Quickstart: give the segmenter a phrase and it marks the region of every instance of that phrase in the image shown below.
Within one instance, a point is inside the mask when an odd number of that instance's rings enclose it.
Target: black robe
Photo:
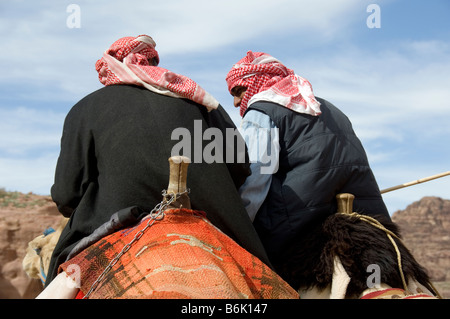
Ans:
[[[210,144],[210,140],[203,141],[201,136],[208,127],[218,127],[223,133],[225,145],[223,153],[235,151],[235,161],[237,156],[236,144],[231,140],[226,141],[226,128],[235,129],[235,125],[221,106],[208,113],[205,107],[188,100],[167,97],[136,86],[124,85],[113,85],[97,90],[80,101],[71,109],[66,118],[61,141],[61,150],[57,164],[54,184],[51,189],[51,195],[63,216],[71,217],[54,250],[47,278],[46,285],[57,275],[59,265],[65,261],[69,252],[81,239],[90,234],[98,227],[109,220],[112,214],[126,207],[135,206],[151,209],[162,200],[161,191],[167,188],[169,177],[169,159],[173,146],[181,142],[181,137],[171,133],[178,128],[189,129],[191,140],[192,162],[189,166],[187,184],[191,191],[189,195],[193,209],[205,211],[209,220],[244,248],[269,265],[266,253],[236,190],[250,173],[248,159],[245,152],[246,163],[198,163],[194,152],[200,141],[204,146]],[[194,131],[194,120],[197,126],[203,129]]]

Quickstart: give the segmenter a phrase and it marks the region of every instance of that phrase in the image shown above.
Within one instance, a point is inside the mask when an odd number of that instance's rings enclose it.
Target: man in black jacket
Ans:
[[[339,193],[351,193],[355,196],[354,211],[372,216],[379,215],[390,218],[361,142],[356,135],[348,118],[337,108],[327,101],[314,96],[310,83],[287,68],[276,59],[268,54],[249,51],[246,56],[233,66],[226,78],[229,91],[234,97],[234,105],[240,108],[242,134],[248,143],[252,174],[240,189],[240,193],[249,215],[252,219],[275,269],[281,269],[289,258],[287,251],[319,224],[336,211],[337,207],[335,196]]]
[[[71,218],[62,233],[53,253],[46,283],[46,287],[57,274],[59,265],[65,261],[69,253],[81,239],[89,235],[119,210],[132,206],[139,206],[149,211],[162,200],[162,190],[166,189],[169,179],[169,158],[175,145],[180,142],[171,135],[178,128],[183,128],[194,134],[202,134],[210,127],[218,128],[226,138],[226,129],[236,128],[228,115],[216,100],[190,79],[158,67],[159,58],[152,38],[145,36],[127,37],[116,41],[96,64],[100,81],[107,86],[97,90],[81,100],[71,109],[66,118],[61,143],[61,151],[58,160],[51,195],[62,215]],[[192,209],[205,211],[209,220],[243,247],[268,264],[268,259],[255,230],[242,205],[237,189],[249,174],[249,162],[237,162],[238,152],[228,145],[236,145],[234,140],[223,146],[224,159],[229,151],[235,151],[235,161],[207,163],[203,161],[190,163],[187,183],[191,190],[189,195]],[[193,138],[189,146],[198,148]],[[211,141],[202,141],[201,149]]]

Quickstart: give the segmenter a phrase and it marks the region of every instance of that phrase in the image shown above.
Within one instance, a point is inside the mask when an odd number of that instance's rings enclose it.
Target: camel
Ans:
[[[426,271],[415,259],[411,253],[401,240],[400,231],[395,223],[380,216],[374,218],[354,212],[352,208],[354,197],[351,193],[337,194],[338,209],[337,213],[330,216],[322,223],[318,224],[307,236],[299,236],[294,245],[286,250],[287,262],[278,269],[280,274],[298,290],[301,299],[430,299],[442,298],[439,293],[432,284]]]
[[[60,266],[60,272],[37,297],[37,299],[50,299],[54,298],[81,299],[152,298],[239,299],[298,299],[298,293],[270,268],[245,250],[208,220],[205,213],[191,209],[186,183],[187,169],[190,160],[185,157],[176,156],[170,158],[170,176],[168,188],[163,194],[163,201],[137,224],[111,233],[96,241],[82,240],[83,247],[78,247],[73,257]]]
[[[38,236],[28,243],[25,256],[22,262],[22,267],[28,276],[33,279],[40,279],[43,285],[45,283],[53,250],[55,247],[62,231],[66,225],[69,219],[62,216],[56,229],[50,228],[46,229],[43,234]]]
[[[392,221],[373,218],[353,212],[352,203],[354,198],[352,194],[337,194],[338,211],[320,224],[306,236],[300,236],[294,245],[287,249],[288,262],[277,268],[277,273],[243,249],[209,222],[203,212],[191,211],[186,183],[187,167],[190,161],[183,157],[171,157],[170,161],[170,180],[162,202],[138,225],[117,231],[96,242],[85,241],[74,257],[62,265],[62,271],[37,298],[42,299],[55,298],[203,298],[346,299],[432,299],[441,298],[424,269],[415,259],[401,240],[399,229]],[[67,221],[63,219],[57,230],[49,235],[38,237],[31,242],[23,264],[30,277],[38,276],[44,280],[51,254],[61,230]],[[119,250],[105,249],[114,246],[120,236],[132,238]],[[140,267],[139,260],[144,260],[146,274],[137,271],[134,277],[130,275],[130,269]],[[201,256],[196,265],[187,262],[193,253]],[[212,233],[212,237],[200,238],[205,231]],[[137,286],[134,282],[146,282],[145,286]],[[179,225],[184,225],[180,233]]]

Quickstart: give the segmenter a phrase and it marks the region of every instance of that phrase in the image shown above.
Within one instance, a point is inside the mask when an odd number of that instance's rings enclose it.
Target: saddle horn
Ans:
[[[170,168],[169,182],[168,187],[166,193],[168,195],[174,195],[177,199],[172,203],[170,204],[168,208],[191,208],[190,200],[188,194],[189,190],[187,187],[187,173],[188,167],[191,162],[189,158],[185,156],[173,156],[168,159]]]
[[[336,196],[338,208],[337,209],[337,213],[342,213],[351,214],[353,211],[353,202],[355,197],[353,194],[347,193],[340,193],[336,195]]]

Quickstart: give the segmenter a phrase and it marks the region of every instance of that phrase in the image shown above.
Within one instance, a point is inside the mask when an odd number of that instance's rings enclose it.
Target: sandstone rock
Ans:
[[[50,227],[57,227],[61,217],[55,205],[49,196],[43,196],[32,194],[26,194],[14,193],[14,198],[2,196],[0,203],[0,299],[34,298],[42,289],[42,283],[38,280],[29,278],[23,269],[22,265],[22,261],[26,253],[28,243],[36,237],[42,234],[44,230]],[[1,195],[5,195],[4,190]]]
[[[398,211],[393,214],[392,219],[399,225],[404,242],[420,264],[426,268],[437,288],[442,287],[439,292],[447,298],[450,298],[450,289],[448,289],[450,281],[450,201],[437,197],[425,197],[418,201],[413,203],[404,210]]]

